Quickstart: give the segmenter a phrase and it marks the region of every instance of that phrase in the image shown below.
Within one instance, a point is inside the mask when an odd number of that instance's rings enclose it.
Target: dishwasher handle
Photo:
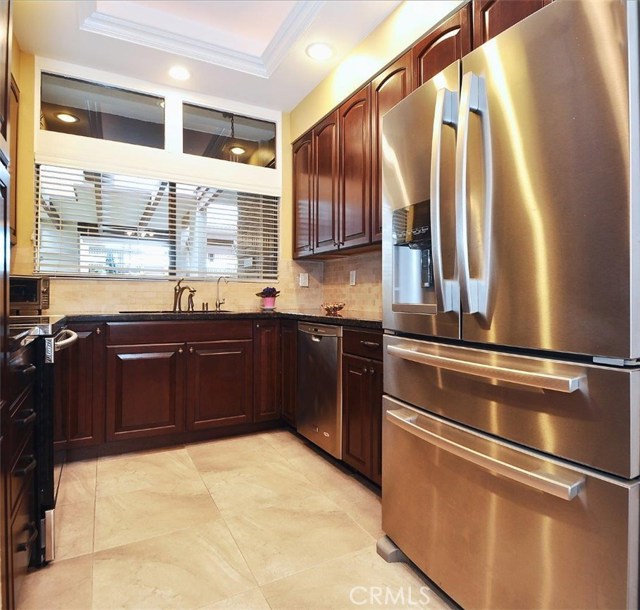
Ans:
[[[342,337],[342,327],[340,326],[320,324],[298,323],[298,331],[307,334],[318,337],[322,336],[333,337]]]

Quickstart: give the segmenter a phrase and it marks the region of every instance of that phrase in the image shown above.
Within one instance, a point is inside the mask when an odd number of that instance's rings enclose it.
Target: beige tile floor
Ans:
[[[52,564],[27,576],[17,610],[147,608],[194,609],[345,609],[393,607],[450,608],[413,569],[403,564],[388,564],[376,555],[375,544],[380,534],[380,498],[349,473],[335,466],[297,437],[285,430],[179,447],[67,464],[63,472],[57,512],[57,559]]]

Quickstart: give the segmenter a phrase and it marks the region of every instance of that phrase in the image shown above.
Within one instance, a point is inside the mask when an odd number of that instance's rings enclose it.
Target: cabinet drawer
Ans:
[[[35,470],[36,462],[33,447],[33,437],[30,433],[17,456],[12,462],[8,486],[9,504],[9,511],[12,515],[19,500],[22,495],[31,495],[31,491],[29,488],[33,481],[33,473]]]
[[[34,364],[35,358],[35,346],[33,342],[16,350],[9,355],[8,365],[6,369],[6,375],[3,379],[2,384],[4,397],[8,404],[13,404],[26,389],[34,384],[36,376],[36,368]]]
[[[158,322],[116,322],[107,324],[107,344],[112,345],[123,345],[157,343],[169,343],[216,340],[252,339],[252,320],[217,320],[215,321],[180,321]]]
[[[33,387],[31,387],[23,394],[12,408],[10,416],[9,429],[7,441],[8,443],[8,456],[15,456],[20,447],[22,447],[27,437],[32,433],[36,418]]]
[[[33,547],[37,534],[37,530],[33,512],[33,479],[30,474],[25,481],[28,485],[28,493],[23,494],[11,526],[10,549],[10,559],[13,578],[13,608],[19,600],[20,590],[29,565]]]
[[[357,330],[345,328],[343,336],[343,352],[371,359],[382,360],[382,332]]]
[[[395,400],[384,397],[382,529],[425,574],[435,582],[463,608],[637,608],[638,507],[640,483],[601,476],[503,442],[420,411]],[[548,570],[553,565],[553,578]]]

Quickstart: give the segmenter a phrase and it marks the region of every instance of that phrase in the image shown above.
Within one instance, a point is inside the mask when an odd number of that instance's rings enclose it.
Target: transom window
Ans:
[[[68,77],[45,73],[41,73],[41,103],[40,126],[43,130],[127,143],[162,149],[165,144],[165,125],[164,98]]]

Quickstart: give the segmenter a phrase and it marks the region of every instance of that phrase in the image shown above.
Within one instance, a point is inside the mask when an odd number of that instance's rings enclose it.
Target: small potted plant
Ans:
[[[264,310],[271,310],[275,308],[275,301],[277,296],[281,293],[273,287],[266,287],[260,292],[256,293],[256,296],[260,296],[262,300],[261,307]]]

